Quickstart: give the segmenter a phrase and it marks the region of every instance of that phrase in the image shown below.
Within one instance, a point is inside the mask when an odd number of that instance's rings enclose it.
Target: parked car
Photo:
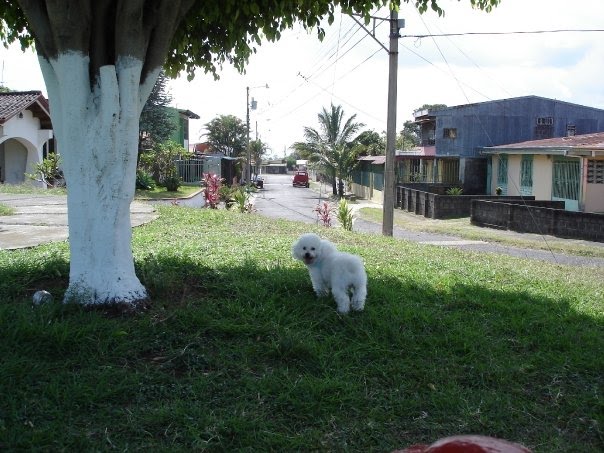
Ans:
[[[307,172],[305,171],[297,171],[294,173],[293,180],[293,185],[294,187],[298,186],[309,187],[309,177]]]
[[[261,175],[256,175],[252,178],[252,182],[254,186],[260,189],[263,189],[264,181],[264,177]]]

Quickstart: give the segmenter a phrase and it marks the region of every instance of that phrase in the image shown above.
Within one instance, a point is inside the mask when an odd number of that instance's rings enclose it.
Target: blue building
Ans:
[[[415,122],[420,128],[420,147],[412,152],[397,155],[397,175],[399,184],[418,183],[447,187],[456,186],[463,188],[465,194],[478,194],[489,193],[492,157],[481,153],[482,148],[536,140],[578,135],[604,131],[604,110],[537,96],[520,97],[435,109],[418,110],[414,112]]]

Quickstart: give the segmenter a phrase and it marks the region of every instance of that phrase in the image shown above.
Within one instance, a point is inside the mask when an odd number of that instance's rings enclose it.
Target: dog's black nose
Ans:
[[[307,259],[311,257],[310,253],[308,252],[307,251],[304,255],[304,259],[305,258]]]

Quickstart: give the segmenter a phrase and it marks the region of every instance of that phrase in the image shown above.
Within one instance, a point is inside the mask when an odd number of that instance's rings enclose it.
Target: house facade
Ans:
[[[195,145],[190,144],[189,133],[189,120],[194,119],[200,119],[200,116],[190,110],[186,110],[168,107],[169,112],[175,127],[175,129],[170,139],[171,140],[183,146],[186,150],[195,151]]]
[[[29,91],[25,92],[14,92],[0,93],[0,183],[11,184],[20,184],[27,180],[25,173],[34,173],[34,166],[43,160],[53,147],[53,133],[49,110],[48,101],[40,91]]]
[[[494,167],[491,154],[480,153],[483,148],[535,140],[563,137],[604,131],[604,110],[536,96],[521,97],[436,109],[427,109],[414,112],[415,122],[420,128],[420,145],[417,150],[397,157],[397,178],[399,184],[418,182],[431,184],[456,185],[463,188],[466,194],[492,194]]]
[[[350,188],[351,191],[356,197],[373,201],[379,203],[383,203],[384,178],[385,156],[363,156],[359,158],[359,162],[352,174]]]
[[[483,148],[480,153],[490,158],[490,167],[489,190],[494,194],[498,187],[503,195],[518,196],[533,196],[538,200],[565,201],[565,210],[604,213],[604,132],[588,134],[574,135],[564,137],[536,140]]]

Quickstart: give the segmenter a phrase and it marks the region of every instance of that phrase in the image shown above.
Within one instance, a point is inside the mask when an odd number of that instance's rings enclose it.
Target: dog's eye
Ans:
[[[303,250],[306,250],[306,247],[304,245]]]
[[[311,250],[314,251],[315,249],[315,247],[311,247]]]

